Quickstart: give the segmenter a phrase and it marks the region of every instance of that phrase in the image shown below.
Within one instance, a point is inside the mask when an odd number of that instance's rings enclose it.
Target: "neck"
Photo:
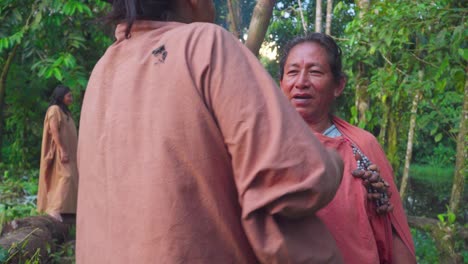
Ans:
[[[168,12],[167,15],[166,19],[167,21],[171,21],[183,23],[189,23],[193,22],[187,15],[182,13],[183,14],[178,13]]]
[[[318,133],[322,133],[332,125],[331,117],[327,115],[323,118],[316,120],[305,120],[307,124],[313,131]]]

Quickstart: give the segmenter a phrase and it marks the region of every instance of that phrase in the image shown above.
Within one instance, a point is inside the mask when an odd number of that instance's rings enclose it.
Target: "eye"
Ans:
[[[296,70],[289,70],[287,73],[287,75],[291,76],[298,75],[296,74],[300,71]]]

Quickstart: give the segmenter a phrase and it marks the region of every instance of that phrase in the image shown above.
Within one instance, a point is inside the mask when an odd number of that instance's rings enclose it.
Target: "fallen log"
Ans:
[[[410,227],[425,231],[429,233],[434,239],[435,245],[439,252],[439,259],[440,263],[449,264],[454,264],[463,263],[463,258],[459,252],[456,252],[455,244],[456,238],[461,238],[466,245],[468,238],[468,230],[464,227],[456,224],[450,225],[443,224],[438,220],[429,218],[412,216],[407,216],[408,222]]]
[[[434,231],[434,229],[439,228],[439,221],[435,219],[423,217],[412,216],[408,216],[407,219],[410,227],[425,231],[430,232]],[[458,226],[457,229],[457,235],[461,238],[466,241],[468,240],[468,228],[466,228],[462,226]]]
[[[8,256],[4,263],[23,263],[27,260],[36,259],[43,263],[47,262],[49,255],[55,251],[58,245],[63,244],[69,237],[70,227],[75,223],[74,216],[64,216],[64,222],[60,222],[49,216],[35,216],[12,220],[3,227],[0,237],[0,247],[4,252],[8,250]]]

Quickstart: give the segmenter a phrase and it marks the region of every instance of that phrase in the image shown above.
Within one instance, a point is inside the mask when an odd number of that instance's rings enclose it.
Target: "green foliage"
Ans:
[[[74,243],[66,243],[64,244],[59,246],[59,248],[54,252],[48,252],[48,256],[51,261],[51,263],[55,264],[70,263],[75,263],[75,250]]]
[[[438,222],[439,231],[437,232],[441,232],[436,239],[440,239],[444,242],[440,243],[444,250],[452,256],[461,256],[465,264],[468,260],[466,256],[468,252],[465,241],[459,234],[458,230],[460,227],[456,222],[456,216],[453,212],[452,213],[447,205],[447,212],[442,214],[438,214],[439,224]]]
[[[447,212],[442,214],[438,214],[438,216],[437,216],[441,224],[441,225],[446,226],[451,226],[455,224],[456,216],[454,213],[449,210]]]
[[[7,70],[5,107],[4,120],[0,114],[0,120],[4,125],[4,130],[0,137],[2,143],[0,160],[18,167],[37,167],[39,162],[40,145],[42,133],[42,121],[47,108],[50,94],[57,84],[61,83],[70,87],[73,91],[75,102],[71,109],[75,119],[79,120],[79,111],[83,94],[89,75],[97,60],[112,41],[107,28],[96,22],[96,18],[102,16],[111,6],[103,1],[97,0],[88,1],[82,0],[65,1],[53,0],[40,1],[34,0],[22,0],[18,1],[6,0],[0,3],[0,19],[2,19],[2,30],[0,34],[0,65],[3,71]],[[15,55],[11,65],[5,65],[5,58],[13,54]],[[13,48],[16,44],[18,48],[15,53]]]
[[[411,178],[418,180],[427,182],[428,184],[437,185],[449,185],[452,180],[454,172],[454,167],[443,167],[434,165],[432,166],[412,164],[410,168],[410,173]]]
[[[401,1],[377,1],[372,3],[368,11],[356,10],[360,14],[347,27],[345,33],[346,38],[341,43],[345,50],[345,64],[349,74],[349,83],[352,87],[360,83],[368,83],[368,94],[370,102],[368,123],[359,125],[371,131],[380,131],[381,141],[388,152],[390,160],[398,161],[403,156],[409,122],[409,112],[415,92],[422,92],[423,98],[419,105],[421,112],[416,132],[415,161],[420,162],[417,158],[432,157],[434,148],[440,143],[448,149],[455,149],[454,135],[457,131],[457,121],[460,115],[462,98],[462,88],[465,82],[464,68],[466,64],[465,51],[467,44],[467,31],[465,19],[468,11],[459,7],[457,1]],[[396,142],[392,141],[392,124],[398,123]],[[351,121],[356,122],[358,113],[355,109],[351,114]],[[354,9],[353,5],[343,5],[339,7],[346,10]],[[394,143],[399,148],[396,152],[390,151]],[[449,165],[454,160],[446,160],[443,165]]]
[[[8,170],[1,171],[3,175],[0,179],[0,226],[14,219],[33,215],[37,215],[36,208],[36,199],[38,183],[38,171],[36,170],[17,172],[12,173]]]
[[[4,249],[5,248],[0,247],[0,263],[2,263],[6,262],[6,261],[8,257],[8,250]]]
[[[415,246],[416,252],[417,262],[420,264],[428,264],[439,263],[439,258],[437,249],[433,238],[425,232],[420,230],[415,229],[411,229],[411,232]]]

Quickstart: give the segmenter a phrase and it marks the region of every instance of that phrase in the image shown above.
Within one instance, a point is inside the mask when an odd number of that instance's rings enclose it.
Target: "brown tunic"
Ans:
[[[53,104],[47,111],[44,123],[41,156],[38,194],[37,199],[37,207],[39,212],[56,213],[76,213],[77,202],[78,174],[76,161],[77,141],[77,131],[73,118],[69,117],[57,106]],[[69,162],[63,164],[61,161],[58,148],[51,135],[50,123],[54,118],[59,128],[59,136],[62,144],[69,157]]]
[[[124,24],[116,28],[116,41],[106,52],[94,69],[88,84],[81,115],[78,157],[80,176],[77,221],[77,264],[97,263],[243,263],[340,263],[340,256],[332,237],[314,213],[333,198],[342,176],[341,160],[324,149],[282,94],[280,90],[255,57],[229,33],[215,25],[203,23],[184,24],[172,22],[138,21],[133,25],[130,39],[124,37]]]

